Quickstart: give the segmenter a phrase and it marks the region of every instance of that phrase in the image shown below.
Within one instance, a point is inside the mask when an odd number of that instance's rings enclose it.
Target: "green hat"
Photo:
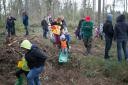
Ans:
[[[20,46],[20,47],[30,50],[32,45],[30,41],[28,40],[23,40]]]

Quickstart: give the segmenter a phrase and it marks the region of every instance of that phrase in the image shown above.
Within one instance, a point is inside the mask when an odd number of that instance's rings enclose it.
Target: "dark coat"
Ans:
[[[122,39],[125,40],[123,39],[128,40],[128,25],[125,20],[125,16],[123,15],[119,15],[121,16],[117,17],[117,22],[114,29],[114,38],[117,39]]]
[[[113,38],[114,32],[112,22],[107,20],[104,24],[103,27],[103,32],[106,34],[104,35],[110,38]]]
[[[7,17],[6,25],[6,29],[11,29],[13,26],[12,20],[8,18]]]
[[[26,26],[28,26],[28,19],[29,19],[28,15],[23,15],[22,19],[23,17],[23,24]]]
[[[28,53],[25,54],[25,58],[27,62],[28,67],[31,69],[35,67],[45,66],[44,65],[45,61],[47,57],[45,53],[44,52],[42,53],[40,49],[37,47],[33,45],[31,49]]]
[[[63,27],[67,27],[66,21],[63,19],[62,22]]]
[[[46,20],[44,18],[41,22],[41,26],[43,27],[43,30],[48,31],[48,24]]]
[[[79,31],[82,25],[82,22],[86,20],[82,19],[79,21],[79,23],[77,28]]]

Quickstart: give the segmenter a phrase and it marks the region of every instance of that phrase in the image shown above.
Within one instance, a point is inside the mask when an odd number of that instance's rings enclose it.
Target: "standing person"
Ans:
[[[13,26],[11,18],[11,16],[8,16],[6,22],[6,29],[8,33],[8,37],[11,37],[12,33]]]
[[[7,17],[6,26],[6,28],[8,32],[8,36],[15,35],[15,22],[14,22],[16,19],[10,15]]]
[[[62,25],[64,29],[64,31],[68,32],[66,21],[65,22],[64,16],[61,16]]]
[[[28,84],[29,85],[43,85],[40,83],[39,76],[41,73],[42,71],[43,73],[45,61],[47,57],[45,53],[44,52],[40,52],[42,51],[36,46],[31,44],[32,43],[28,40],[23,40],[20,46],[22,50],[22,51],[25,55],[25,58],[27,62],[27,64],[30,69],[30,70],[27,76]]]
[[[43,30],[43,37],[47,39],[48,38],[47,34],[48,36],[48,30],[49,32],[48,25],[48,24],[46,20],[46,17],[43,17],[45,18],[41,21],[41,25]]]
[[[122,48],[124,53],[125,59],[126,60],[128,61],[128,51],[127,47],[128,37],[128,25],[125,20],[125,18],[126,20],[125,15],[121,14],[123,15],[118,16],[117,18],[117,22],[114,29],[114,39],[116,39],[117,43],[117,51],[118,61],[121,62],[122,60]]]
[[[29,35],[28,29],[28,25],[29,23],[28,22],[29,18],[26,12],[23,12],[22,18],[23,20],[24,27],[26,31],[26,34],[24,35]]]
[[[87,55],[91,53],[92,42],[93,28],[93,22],[91,21],[91,17],[90,16],[86,16],[85,19],[82,24],[80,31],[80,33],[82,37],[84,44],[85,48],[87,48]]]
[[[108,16],[107,14],[107,18],[106,21],[103,26],[103,31],[105,35],[105,52],[104,57],[105,59],[109,59],[110,58],[109,53],[110,48],[111,48],[113,36],[114,32],[112,22],[112,15],[110,13]]]

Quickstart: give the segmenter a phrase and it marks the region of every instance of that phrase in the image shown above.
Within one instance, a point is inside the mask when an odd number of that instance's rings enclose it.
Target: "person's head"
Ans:
[[[65,35],[63,33],[60,37],[60,38],[62,41],[66,39]]]
[[[124,14],[122,14],[117,17],[117,22],[124,22],[126,18]]]
[[[54,18],[53,21],[56,22],[57,22],[57,18]]]
[[[20,45],[21,49],[23,53],[27,53],[30,49],[31,51],[32,44],[29,40],[23,40]]]
[[[112,22],[112,14],[108,14],[106,18],[106,20]]]
[[[22,14],[23,16],[27,15],[27,12],[25,11],[24,10]]]
[[[91,17],[90,16],[86,16],[85,19],[86,22],[90,22],[91,21]]]
[[[61,23],[62,21],[63,20],[59,17],[58,19],[57,17],[57,22]]]

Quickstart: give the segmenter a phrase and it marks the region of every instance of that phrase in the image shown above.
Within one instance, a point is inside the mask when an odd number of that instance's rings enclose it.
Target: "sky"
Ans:
[[[117,11],[119,11],[123,12],[123,3],[118,3],[115,7],[116,12]],[[83,0],[70,0],[72,1],[76,1],[78,3],[78,7],[82,7],[81,6]],[[112,5],[113,4],[113,0],[105,0],[106,1],[106,5]],[[98,5],[97,7],[98,3],[98,0],[96,0],[96,10],[98,10]],[[59,1],[63,1],[65,0],[61,0]],[[93,0],[90,1],[92,2]],[[102,0],[100,0],[102,1],[104,0]]]

